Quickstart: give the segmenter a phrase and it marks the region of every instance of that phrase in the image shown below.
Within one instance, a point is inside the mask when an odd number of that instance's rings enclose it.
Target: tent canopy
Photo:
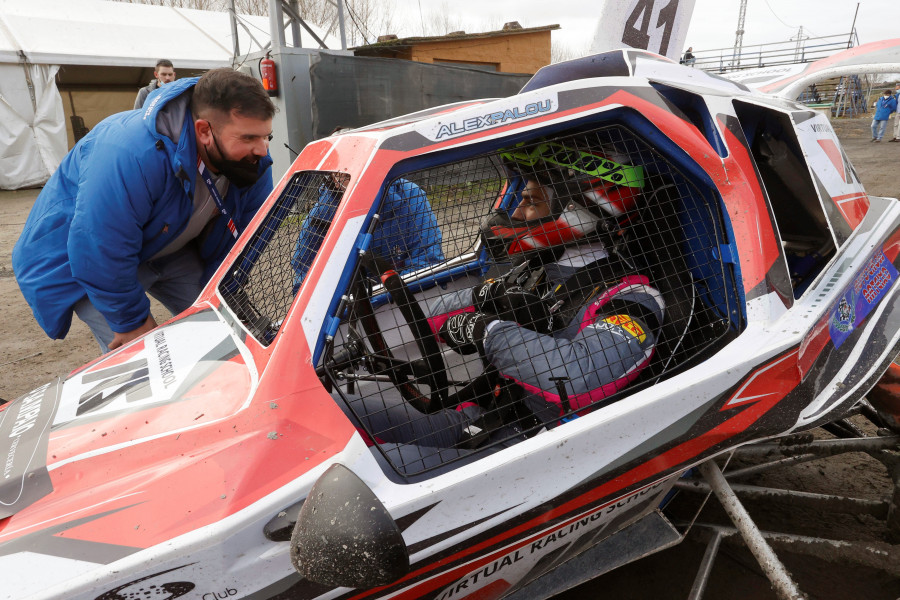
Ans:
[[[229,13],[98,0],[0,0],[0,63],[21,63],[23,53],[26,61],[33,64],[117,66],[147,67],[160,58],[169,58],[179,69],[207,69],[232,65],[234,46]],[[238,15],[238,40],[241,54],[260,50],[270,42],[268,17]],[[331,49],[339,48],[340,44],[333,36],[327,38],[314,26],[310,26]],[[302,47],[317,48],[318,44],[304,31],[301,35]]]
[[[160,57],[172,60],[180,77],[189,76],[213,68],[243,64],[242,57],[254,52],[257,57],[270,41],[268,17],[237,15],[239,55],[235,60],[231,20],[228,13],[97,0],[0,0],[0,189],[15,189],[43,184],[56,169],[68,149],[76,140],[73,124],[79,123],[79,131],[92,127],[108,114],[131,109],[138,89],[151,79],[154,66]],[[304,47],[317,48],[318,44],[304,31],[299,39]],[[327,37],[312,27],[331,49],[340,47],[333,37]],[[65,108],[59,90],[65,92]]]

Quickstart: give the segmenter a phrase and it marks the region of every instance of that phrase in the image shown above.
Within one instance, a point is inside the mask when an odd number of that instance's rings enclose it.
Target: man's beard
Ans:
[[[225,156],[217,142],[215,135],[211,132],[215,146],[220,158],[215,160],[207,148],[207,155],[209,158],[211,166],[224,176],[232,183],[240,188],[247,187],[255,184],[260,177],[259,167],[258,163],[254,163],[244,160],[234,160],[226,159]]]

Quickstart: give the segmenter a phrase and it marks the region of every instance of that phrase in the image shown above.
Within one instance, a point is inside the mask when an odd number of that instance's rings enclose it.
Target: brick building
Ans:
[[[455,32],[443,36],[398,38],[394,35],[379,36],[377,43],[353,48],[355,56],[395,58],[427,63],[465,66],[494,72],[531,74],[551,63],[551,31],[559,29],[559,24],[524,29],[517,21],[505,24],[503,30],[470,34]]]

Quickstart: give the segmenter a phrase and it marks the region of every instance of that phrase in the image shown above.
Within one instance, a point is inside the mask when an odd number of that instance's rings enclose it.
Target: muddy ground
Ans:
[[[12,247],[18,237],[38,190],[0,192],[0,363],[0,399],[11,400],[56,377],[62,375],[96,357],[99,351],[88,329],[76,318],[67,339],[58,342],[48,339],[35,322],[17,287],[10,261]],[[624,600],[687,598],[704,550],[703,544],[689,541],[634,564],[564,594],[566,600],[589,598],[614,598]],[[866,455],[846,455],[843,459],[808,463],[745,481],[754,484],[842,494],[863,498],[883,499],[889,490],[883,466]],[[864,598],[868,600],[894,600],[900,598],[900,580],[880,570],[858,566],[855,560],[840,560],[835,563],[787,555],[783,559],[809,597],[833,600]],[[750,505],[751,515],[768,529],[867,542],[871,548],[860,553],[889,553],[895,556],[898,548],[887,543],[883,522],[873,517],[819,514],[769,503]],[[869,118],[835,120],[834,126],[870,195],[900,197],[900,143],[870,143]],[[746,550],[725,544],[720,552],[705,598],[709,600],[767,600],[777,598]],[[699,521],[724,521],[714,501],[708,503]],[[155,302],[152,309],[158,323],[169,317],[164,308]]]

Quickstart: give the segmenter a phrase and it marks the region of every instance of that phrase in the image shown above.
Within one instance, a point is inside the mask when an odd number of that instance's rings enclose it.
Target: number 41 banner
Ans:
[[[696,0],[606,0],[601,6],[600,16],[591,49],[592,54],[627,47],[645,50],[665,56],[678,62],[685,44],[685,39]]]

